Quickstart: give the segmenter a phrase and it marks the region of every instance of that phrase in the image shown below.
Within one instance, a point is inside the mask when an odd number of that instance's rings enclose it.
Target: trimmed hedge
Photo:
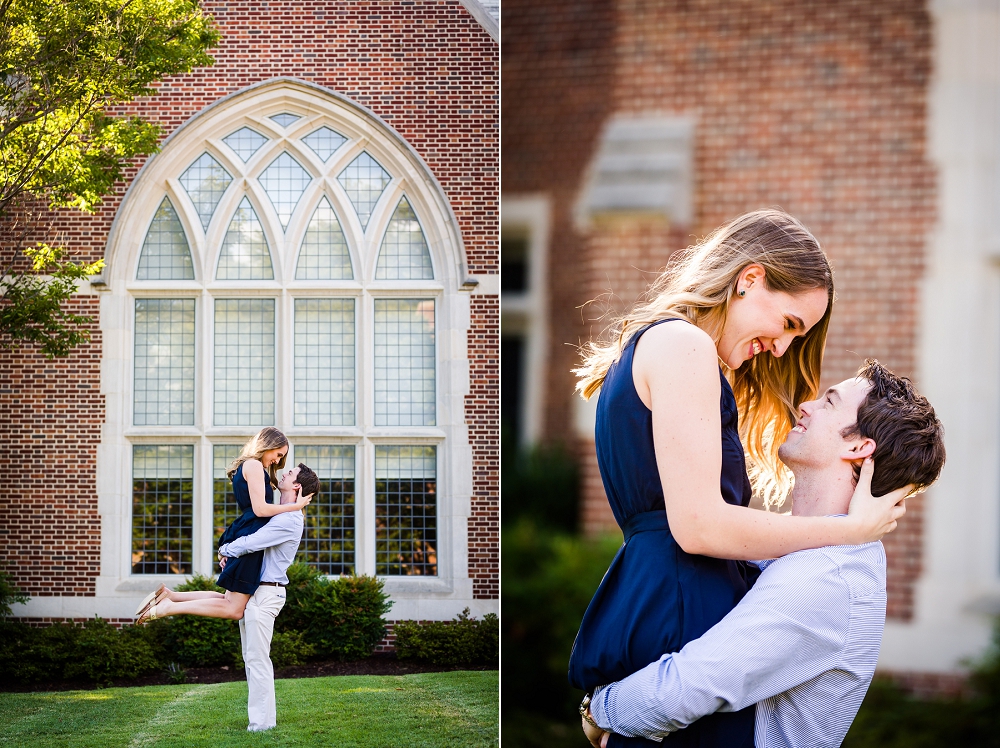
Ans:
[[[15,620],[0,618],[0,677],[24,684],[61,680],[87,680],[105,685],[116,679],[134,678],[157,670],[167,670],[174,682],[184,682],[184,667],[243,666],[238,621],[190,616],[173,616],[150,622],[147,626],[117,629],[98,618],[79,626],[64,623],[37,629]],[[289,570],[290,583],[283,612],[277,617],[270,658],[276,667],[302,664],[314,659],[358,659],[368,657],[385,635],[386,623],[383,617],[392,606],[380,580],[362,575],[328,579],[309,566],[295,563]],[[177,591],[221,590],[211,578],[195,575],[190,581],[177,587]],[[0,574],[0,603],[22,602],[6,576]]]
[[[163,654],[166,662],[175,662],[187,667],[207,667],[242,664],[239,621],[186,615],[170,617],[151,622],[148,627],[162,642]],[[223,588],[217,586],[212,578],[196,574],[188,582],[174,588],[177,592],[200,591],[225,592]]]
[[[421,622],[401,621],[395,627],[397,658],[402,659],[417,659],[440,665],[484,665],[499,666],[499,621],[496,614],[488,614],[480,621],[469,616],[468,607],[452,622]]]
[[[368,658],[385,635],[386,623],[384,616],[393,605],[384,591],[384,581],[369,576],[348,576],[327,579],[314,570],[301,564],[294,564],[288,571],[289,581],[285,609],[276,621],[276,630],[280,632],[300,631],[306,642],[315,647],[315,657],[347,660]]]
[[[156,650],[145,633],[136,629],[118,630],[98,617],[80,626],[58,624],[45,628],[32,628],[22,623],[8,620],[0,621],[0,677],[26,684],[55,680],[85,680],[108,685],[115,679],[133,678],[158,670],[161,666]]]

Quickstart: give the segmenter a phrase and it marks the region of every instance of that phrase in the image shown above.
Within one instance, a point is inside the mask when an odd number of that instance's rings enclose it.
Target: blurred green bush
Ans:
[[[416,659],[440,665],[457,665],[462,664],[499,666],[499,618],[494,614],[488,614],[480,621],[469,616],[469,608],[465,608],[453,622],[436,621],[428,622],[402,621],[395,626],[395,646],[398,659]]]
[[[555,531],[523,517],[517,524],[502,532],[502,592],[503,598],[501,670],[502,695],[505,717],[515,717],[514,711],[523,710],[558,721],[573,721],[582,693],[570,687],[566,678],[569,655],[584,612],[621,543],[621,536],[611,535],[598,538],[585,538]]]
[[[886,680],[874,681],[843,744],[844,748],[951,748],[955,746],[983,748],[1000,748],[1000,619],[994,629],[993,643],[990,649],[971,671],[969,681],[970,694],[962,698],[936,699],[917,699],[907,695],[897,686]]]
[[[577,531],[579,515],[579,478],[576,460],[563,445],[555,444],[518,448],[508,434],[505,434],[501,465],[502,506],[501,519],[503,526],[512,526],[523,518],[531,519],[537,524],[570,533]]]

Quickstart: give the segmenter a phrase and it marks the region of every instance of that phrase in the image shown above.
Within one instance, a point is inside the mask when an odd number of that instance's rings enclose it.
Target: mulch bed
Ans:
[[[413,661],[399,661],[393,653],[371,655],[368,659],[346,662],[335,661],[317,662],[274,669],[276,679],[356,675],[403,675],[416,673],[439,672],[462,670],[494,670],[496,666],[474,665],[443,666]],[[229,666],[204,668],[185,668],[186,684],[206,684],[245,680],[244,670]],[[57,681],[27,685],[0,683],[0,692],[19,692],[85,690],[96,689],[102,687],[90,682]],[[167,685],[173,682],[166,671],[133,679],[112,681],[115,687],[125,687]]]

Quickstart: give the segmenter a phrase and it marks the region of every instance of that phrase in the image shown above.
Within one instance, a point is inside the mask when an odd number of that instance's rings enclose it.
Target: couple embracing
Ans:
[[[248,685],[248,731],[267,731],[277,725],[273,669],[269,654],[275,619],[285,603],[285,588],[288,584],[287,569],[294,560],[303,533],[304,519],[302,511],[320,487],[316,473],[302,463],[280,475],[289,449],[286,437],[276,428],[266,427],[248,441],[227,471],[240,514],[221,536],[218,552],[221,569],[217,584],[228,591],[224,593],[209,591],[175,592],[162,585],[142,601],[136,613],[138,624],[168,616],[191,615],[238,620]],[[274,488],[280,492],[280,503],[273,504]]]
[[[820,369],[834,297],[832,270],[816,239],[795,219],[776,209],[743,215],[673,259],[641,305],[620,321],[612,344],[591,346],[580,369],[580,390],[586,398],[599,391],[595,437],[601,480],[625,539],[584,616],[568,665],[571,684],[588,692],[581,707],[584,731],[594,746],[668,745],[707,748],[840,746],[859,708],[875,670],[885,620],[886,562],[880,539],[903,516],[905,498],[935,482],[944,464],[943,430],[930,404],[911,384],[871,359],[853,377],[819,393]],[[774,502],[789,494],[793,502],[791,515],[746,510],[754,491]]]

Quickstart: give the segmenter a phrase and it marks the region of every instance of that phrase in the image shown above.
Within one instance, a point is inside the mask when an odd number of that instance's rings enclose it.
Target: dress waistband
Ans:
[[[623,529],[624,541],[627,542],[635,535],[642,532],[661,530],[665,530],[669,531],[669,526],[664,508],[651,511],[639,513],[634,515],[627,520]]]

